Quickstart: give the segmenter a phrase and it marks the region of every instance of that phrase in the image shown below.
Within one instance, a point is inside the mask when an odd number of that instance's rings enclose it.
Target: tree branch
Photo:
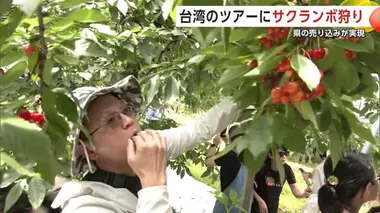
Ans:
[[[43,89],[45,85],[43,78],[43,72],[45,67],[45,63],[47,56],[47,46],[45,40],[44,33],[45,29],[44,25],[43,20],[42,6],[41,5],[37,8],[37,12],[39,27],[39,37],[40,45],[38,58],[39,68],[40,87],[41,95],[41,97],[43,93]]]

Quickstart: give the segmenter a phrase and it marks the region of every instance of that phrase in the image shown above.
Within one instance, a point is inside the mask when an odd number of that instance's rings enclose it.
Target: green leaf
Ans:
[[[44,179],[49,182],[53,183],[55,175],[55,161],[52,155],[51,150],[51,143],[50,138],[35,125],[24,120],[16,117],[5,117],[3,115],[0,121],[0,132],[2,136],[0,142],[1,146],[6,150],[11,151],[16,155],[21,157],[30,159],[36,161],[38,165],[43,166],[43,170],[39,171]]]
[[[50,86],[52,86],[53,82],[52,77],[52,71],[54,64],[54,62],[50,59],[48,59],[45,61],[43,75],[43,79],[46,84]]]
[[[7,195],[5,200],[4,211],[4,212],[8,212],[8,211],[17,201],[21,195],[23,191],[23,189],[20,182],[17,182],[10,190]]]
[[[64,0],[61,5],[62,9],[69,9],[74,7],[80,4],[85,2],[85,0]]]
[[[231,188],[229,196],[231,200],[232,203],[238,203],[240,198],[237,196],[237,192],[232,188]]]
[[[363,126],[363,124],[359,123],[359,122],[354,114],[351,113],[347,110],[346,109],[343,113],[347,120],[352,130],[355,134],[369,142],[370,142],[374,144],[377,142],[371,132],[371,130]]]
[[[62,64],[67,66],[68,65],[77,65],[79,62],[79,58],[72,56],[66,55],[62,55],[62,54],[60,55],[54,55],[54,59],[58,62]]]
[[[34,73],[32,74],[37,74],[37,73],[39,69],[37,69],[38,63],[39,63],[38,58],[38,52],[34,52],[27,58],[28,60],[28,68],[29,72]]]
[[[47,125],[51,125],[52,129],[62,136],[63,137],[67,137],[69,133],[69,126],[65,119],[62,116],[58,115],[57,102],[57,97],[55,93],[50,90],[46,88],[43,92],[42,97],[42,108],[45,114],[45,118],[47,122]]]
[[[89,10],[84,8],[79,9],[75,10],[65,17],[60,19],[56,22],[53,24],[52,29],[54,30],[61,31],[72,25],[76,22],[85,23],[92,23],[106,21],[106,17],[102,15],[101,11],[96,9]]]
[[[332,45],[345,49],[357,52],[370,52],[371,50],[367,46],[360,43],[355,43],[348,41],[340,39],[335,39],[331,40],[326,40],[325,43],[327,45]]]
[[[158,92],[159,87],[161,83],[159,75],[156,75],[150,79],[149,84],[149,88],[147,92],[146,91],[147,103],[149,104],[153,101],[154,97]]]
[[[162,14],[164,20],[165,20],[170,16],[168,15],[172,12],[173,6],[175,2],[175,0],[165,0],[162,5],[161,8],[163,13]]]
[[[330,110],[328,109],[325,110],[318,116],[319,126],[320,131],[324,131],[328,130],[330,125],[332,122],[332,114]]]
[[[20,77],[23,75],[26,70],[27,66],[27,63],[24,61],[20,61],[9,69],[0,79],[0,86],[6,87],[15,81]]]
[[[84,8],[81,9],[73,11],[70,15],[65,18],[69,20],[84,23],[91,23],[98,22],[107,21],[106,17],[102,15],[101,11],[97,9],[94,9],[88,10]]]
[[[276,165],[278,165],[278,169],[280,178],[281,185],[283,185],[285,182],[285,173],[284,166],[279,155],[277,148],[274,148],[274,154]]]
[[[251,121],[251,126],[247,129],[246,134],[241,137],[244,142],[248,144],[248,148],[251,153],[252,153],[253,157],[257,157],[261,154],[267,151],[268,147],[273,141],[272,135],[272,131],[273,119],[268,115],[263,115]]]
[[[343,145],[342,140],[336,128],[337,128],[336,120],[335,123],[335,128],[333,128],[329,131],[328,135],[329,139],[329,149],[331,153],[331,157],[333,165],[333,169],[336,166],[342,154],[344,147],[344,143]]]
[[[165,88],[165,90],[166,100],[171,101],[175,101],[179,96],[179,86],[180,86],[178,82],[174,77],[175,76],[171,76],[166,79]]]
[[[254,68],[244,75],[244,77],[250,77],[259,75],[263,75],[268,73],[277,67],[277,64],[285,57],[281,55],[277,55],[265,61],[263,61],[260,63],[259,63],[258,67]]]
[[[205,57],[205,55],[195,55],[197,56],[193,56],[192,59],[191,57],[187,63],[187,65],[195,64],[199,64]]]
[[[207,169],[203,174],[202,172],[201,178],[203,178],[207,177],[212,173],[212,169]]]
[[[222,35],[224,43],[225,50],[226,52],[228,51],[229,39],[231,32],[231,28],[227,27],[220,28],[222,29]]]
[[[111,26],[103,24],[99,24],[97,23],[95,24],[90,24],[90,26],[98,31],[98,32],[103,34],[107,36],[117,36],[117,32],[112,29]],[[119,36],[122,36],[129,37],[128,34],[128,32],[131,32],[127,30],[128,31],[124,31],[126,32],[120,34]]]
[[[304,132],[299,130],[292,127],[286,122],[286,118],[279,115],[275,115],[277,116],[274,116],[273,125],[272,136],[273,134],[273,141],[274,141],[279,144],[283,144],[290,150],[295,151],[299,153],[304,153],[306,146],[306,142],[304,134]]]
[[[274,57],[280,52],[286,48],[290,45],[290,43],[286,43],[279,46],[276,46],[269,49],[263,54],[258,57],[259,64],[263,62],[273,58]]]
[[[23,176],[28,176],[32,177],[37,175],[30,171],[19,163],[14,159],[5,153],[0,153],[1,160],[5,163],[11,168],[17,172],[19,174]]]
[[[321,75],[318,67],[309,59],[299,54],[298,54],[291,56],[291,65],[293,69],[297,72],[299,76],[306,84],[310,90],[312,90],[318,86],[320,82]]]
[[[375,50],[375,42],[372,35],[368,33],[367,33],[365,37],[360,39],[359,41],[359,45],[360,44],[367,48],[369,52],[371,52]]]
[[[98,56],[103,57],[101,56],[106,56],[108,55],[106,50],[102,48],[96,43],[90,40],[85,39],[81,39],[76,41],[75,42],[75,47],[74,54],[77,56],[94,56],[94,57]]]
[[[9,169],[10,170],[4,171],[3,175],[2,173],[2,178],[0,178],[0,188],[5,188],[12,184],[13,183],[22,176],[17,172]],[[3,163],[3,159],[1,162]]]
[[[333,72],[335,76],[336,74],[337,79],[345,79],[340,81],[339,81],[343,89],[348,92],[352,91],[358,87],[360,83],[360,80],[357,72],[354,66],[350,62],[346,61],[336,61],[336,62],[333,67]]]
[[[28,193],[27,191],[29,201],[32,205],[33,208],[36,209],[41,205],[45,197],[46,193],[46,189],[43,182],[34,178],[32,178],[29,182],[28,186],[29,184]]]
[[[74,101],[65,94],[63,93],[58,92],[60,93],[56,93],[56,105],[58,112],[66,116],[69,121],[74,122],[78,121],[79,117],[78,116],[77,105],[73,102]]]
[[[311,121],[316,129],[318,129],[318,127],[315,114],[313,109],[309,101],[303,101],[303,102],[296,104],[294,104],[295,107],[299,112],[305,120],[307,120]]]
[[[224,71],[218,83],[221,85],[224,85],[232,81],[241,77],[248,71],[248,67],[245,65],[236,65],[238,66],[234,66],[228,67],[226,71]]]
[[[2,15],[3,14],[11,9],[12,4],[12,0],[2,0],[0,3],[0,18]]]
[[[7,54],[1,59],[0,66],[3,67],[10,65],[24,57],[23,52],[18,50],[16,51],[12,51],[11,53]]]
[[[176,22],[176,9],[177,7],[175,6],[180,6],[182,5],[182,1],[184,0],[175,0],[175,2],[172,10],[170,14],[170,18],[172,19],[175,24]],[[143,0],[138,0],[141,1]]]
[[[23,18],[24,16],[23,12],[17,9],[14,9],[7,18],[7,24],[3,25],[0,25],[0,49],[8,37],[12,35],[15,30]]]
[[[121,12],[125,17],[128,11],[128,5],[125,0],[118,0],[117,3],[117,7],[120,12]]]

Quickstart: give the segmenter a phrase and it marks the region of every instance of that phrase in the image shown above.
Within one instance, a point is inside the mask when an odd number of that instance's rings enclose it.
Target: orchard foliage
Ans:
[[[357,117],[366,116],[367,121],[374,121],[378,117],[379,101],[374,97],[379,85],[370,74],[380,74],[380,34],[373,31],[361,39],[344,38],[330,39],[320,38],[293,39],[291,28],[175,28],[175,5],[338,5],[342,0],[319,1],[247,0],[86,0],[1,0],[0,5],[0,111],[1,188],[12,187],[7,197],[5,208],[12,206],[22,192],[26,191],[33,207],[38,207],[57,174],[67,175],[70,154],[67,139],[71,123],[81,124],[78,118],[79,109],[71,94],[72,89],[81,86],[102,86],[111,84],[130,73],[139,78],[143,86],[145,106],[163,109],[175,101],[181,101],[193,111],[207,109],[217,102],[222,95],[232,95],[245,111],[239,119],[242,123],[240,130],[246,133],[225,150],[236,148],[240,152],[244,150],[245,162],[253,173],[260,167],[268,151],[275,151],[274,143],[284,143],[292,152],[303,153],[315,148],[319,150],[330,149],[334,160],[338,159],[343,148],[368,141],[374,143],[375,139],[368,128],[369,122],[363,125]],[[206,147],[202,145],[195,151],[190,151],[171,163],[181,174],[188,158],[196,163],[201,162]],[[163,119],[162,123],[151,123],[155,129],[178,125]],[[363,99],[368,100],[361,112],[353,105],[353,101]],[[344,4],[360,4],[361,0],[345,0]]]

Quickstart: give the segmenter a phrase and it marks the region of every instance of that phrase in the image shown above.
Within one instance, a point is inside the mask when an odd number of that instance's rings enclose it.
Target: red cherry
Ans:
[[[330,5],[331,3],[331,1],[329,0],[324,0],[324,2],[326,5]]]
[[[293,103],[298,103],[302,102],[305,98],[305,93],[301,90],[300,90],[294,94],[290,96],[290,101]]]
[[[319,84],[314,90],[316,96],[323,96],[325,93],[325,89],[323,85],[321,84]]]
[[[280,99],[282,104],[286,104],[290,103],[290,98],[287,96],[282,96]]]
[[[250,69],[252,69],[256,68],[258,64],[257,60],[252,60],[249,65]]]
[[[282,95],[282,91],[280,87],[275,87],[277,88],[273,88],[271,92],[271,96],[272,100],[276,99],[280,99]]]
[[[266,34],[269,35],[273,35],[274,33],[274,32],[273,28],[268,28]]]
[[[345,50],[345,56],[350,60],[354,59],[357,55],[357,53],[349,50]]]
[[[306,52],[308,53],[304,55],[308,56],[309,54],[310,59],[314,60],[318,59],[322,59],[327,53],[327,49],[325,48],[318,48],[313,50]]]
[[[281,32],[282,28],[278,27],[274,27],[273,30],[276,35],[277,33]]]
[[[291,78],[293,75],[293,70],[288,70],[284,72],[286,73],[285,74],[286,78]]]
[[[285,31],[281,31],[278,35],[278,38],[282,39],[287,37],[287,33]]]
[[[271,48],[272,46],[272,45],[271,41],[268,41],[262,45],[266,48]]]
[[[278,72],[284,72],[291,69],[290,59],[288,58],[286,58],[280,62],[277,66]]]
[[[36,47],[35,47],[31,45],[26,45],[28,46],[24,46],[23,51],[24,51],[24,55],[29,57],[34,52],[37,50]]]
[[[293,94],[297,93],[300,89],[300,85],[296,82],[289,82],[285,83],[282,87],[282,91],[288,94]]]
[[[43,123],[45,120],[44,115],[39,113],[32,113],[31,116],[30,121],[38,123]]]
[[[31,114],[28,110],[24,109],[20,109],[17,113],[17,114],[19,117],[24,119],[25,120],[29,120],[31,118]]]
[[[305,99],[310,100],[312,100],[315,96],[316,95],[312,92],[310,93],[305,94]]]

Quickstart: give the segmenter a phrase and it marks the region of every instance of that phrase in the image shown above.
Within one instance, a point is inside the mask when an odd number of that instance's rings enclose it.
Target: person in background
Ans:
[[[321,154],[320,153],[321,161],[315,168],[312,175],[311,192],[311,194],[307,200],[305,205],[301,211],[301,213],[310,213],[315,212],[315,209],[319,210],[318,205],[318,191],[325,183],[325,177],[323,169],[325,161],[327,157],[327,152],[325,152]]]
[[[282,189],[285,182],[281,183],[280,176],[276,162],[272,153],[268,153],[267,158],[261,170],[257,173],[255,177],[254,192],[253,191],[254,200],[251,206],[251,213],[278,213],[279,200]],[[282,145],[278,145],[277,148],[280,159],[283,164],[285,173],[285,180],[289,185],[292,192],[295,197],[300,198],[307,198],[310,193],[310,189],[300,189],[297,185],[295,176],[293,171],[289,165],[286,162],[289,151]]]
[[[247,170],[241,160],[243,152],[239,155],[233,150],[218,158],[213,157],[217,151],[224,142],[226,145],[232,142],[237,138],[244,134],[237,134],[233,135],[232,132],[238,127],[235,125],[229,127],[222,131],[220,135],[216,135],[213,139],[213,143],[210,149],[207,154],[206,160],[206,164],[209,169],[215,166],[220,166],[220,190],[229,198],[230,198],[230,194],[232,190],[235,191],[238,198],[242,198],[244,194],[244,186],[247,176]],[[236,206],[241,207],[242,201],[234,204],[228,199],[227,208],[221,201],[217,200],[213,212],[216,213],[221,213],[225,212],[234,213],[238,213],[242,211]],[[226,208],[230,209],[228,212]]]
[[[362,205],[365,203],[376,199],[379,191],[379,178],[376,173],[369,156],[365,154],[352,152],[344,152],[334,169],[331,157],[330,155],[326,160],[324,166],[324,171],[326,183],[318,190],[318,204],[320,212],[325,213],[358,213]]]

